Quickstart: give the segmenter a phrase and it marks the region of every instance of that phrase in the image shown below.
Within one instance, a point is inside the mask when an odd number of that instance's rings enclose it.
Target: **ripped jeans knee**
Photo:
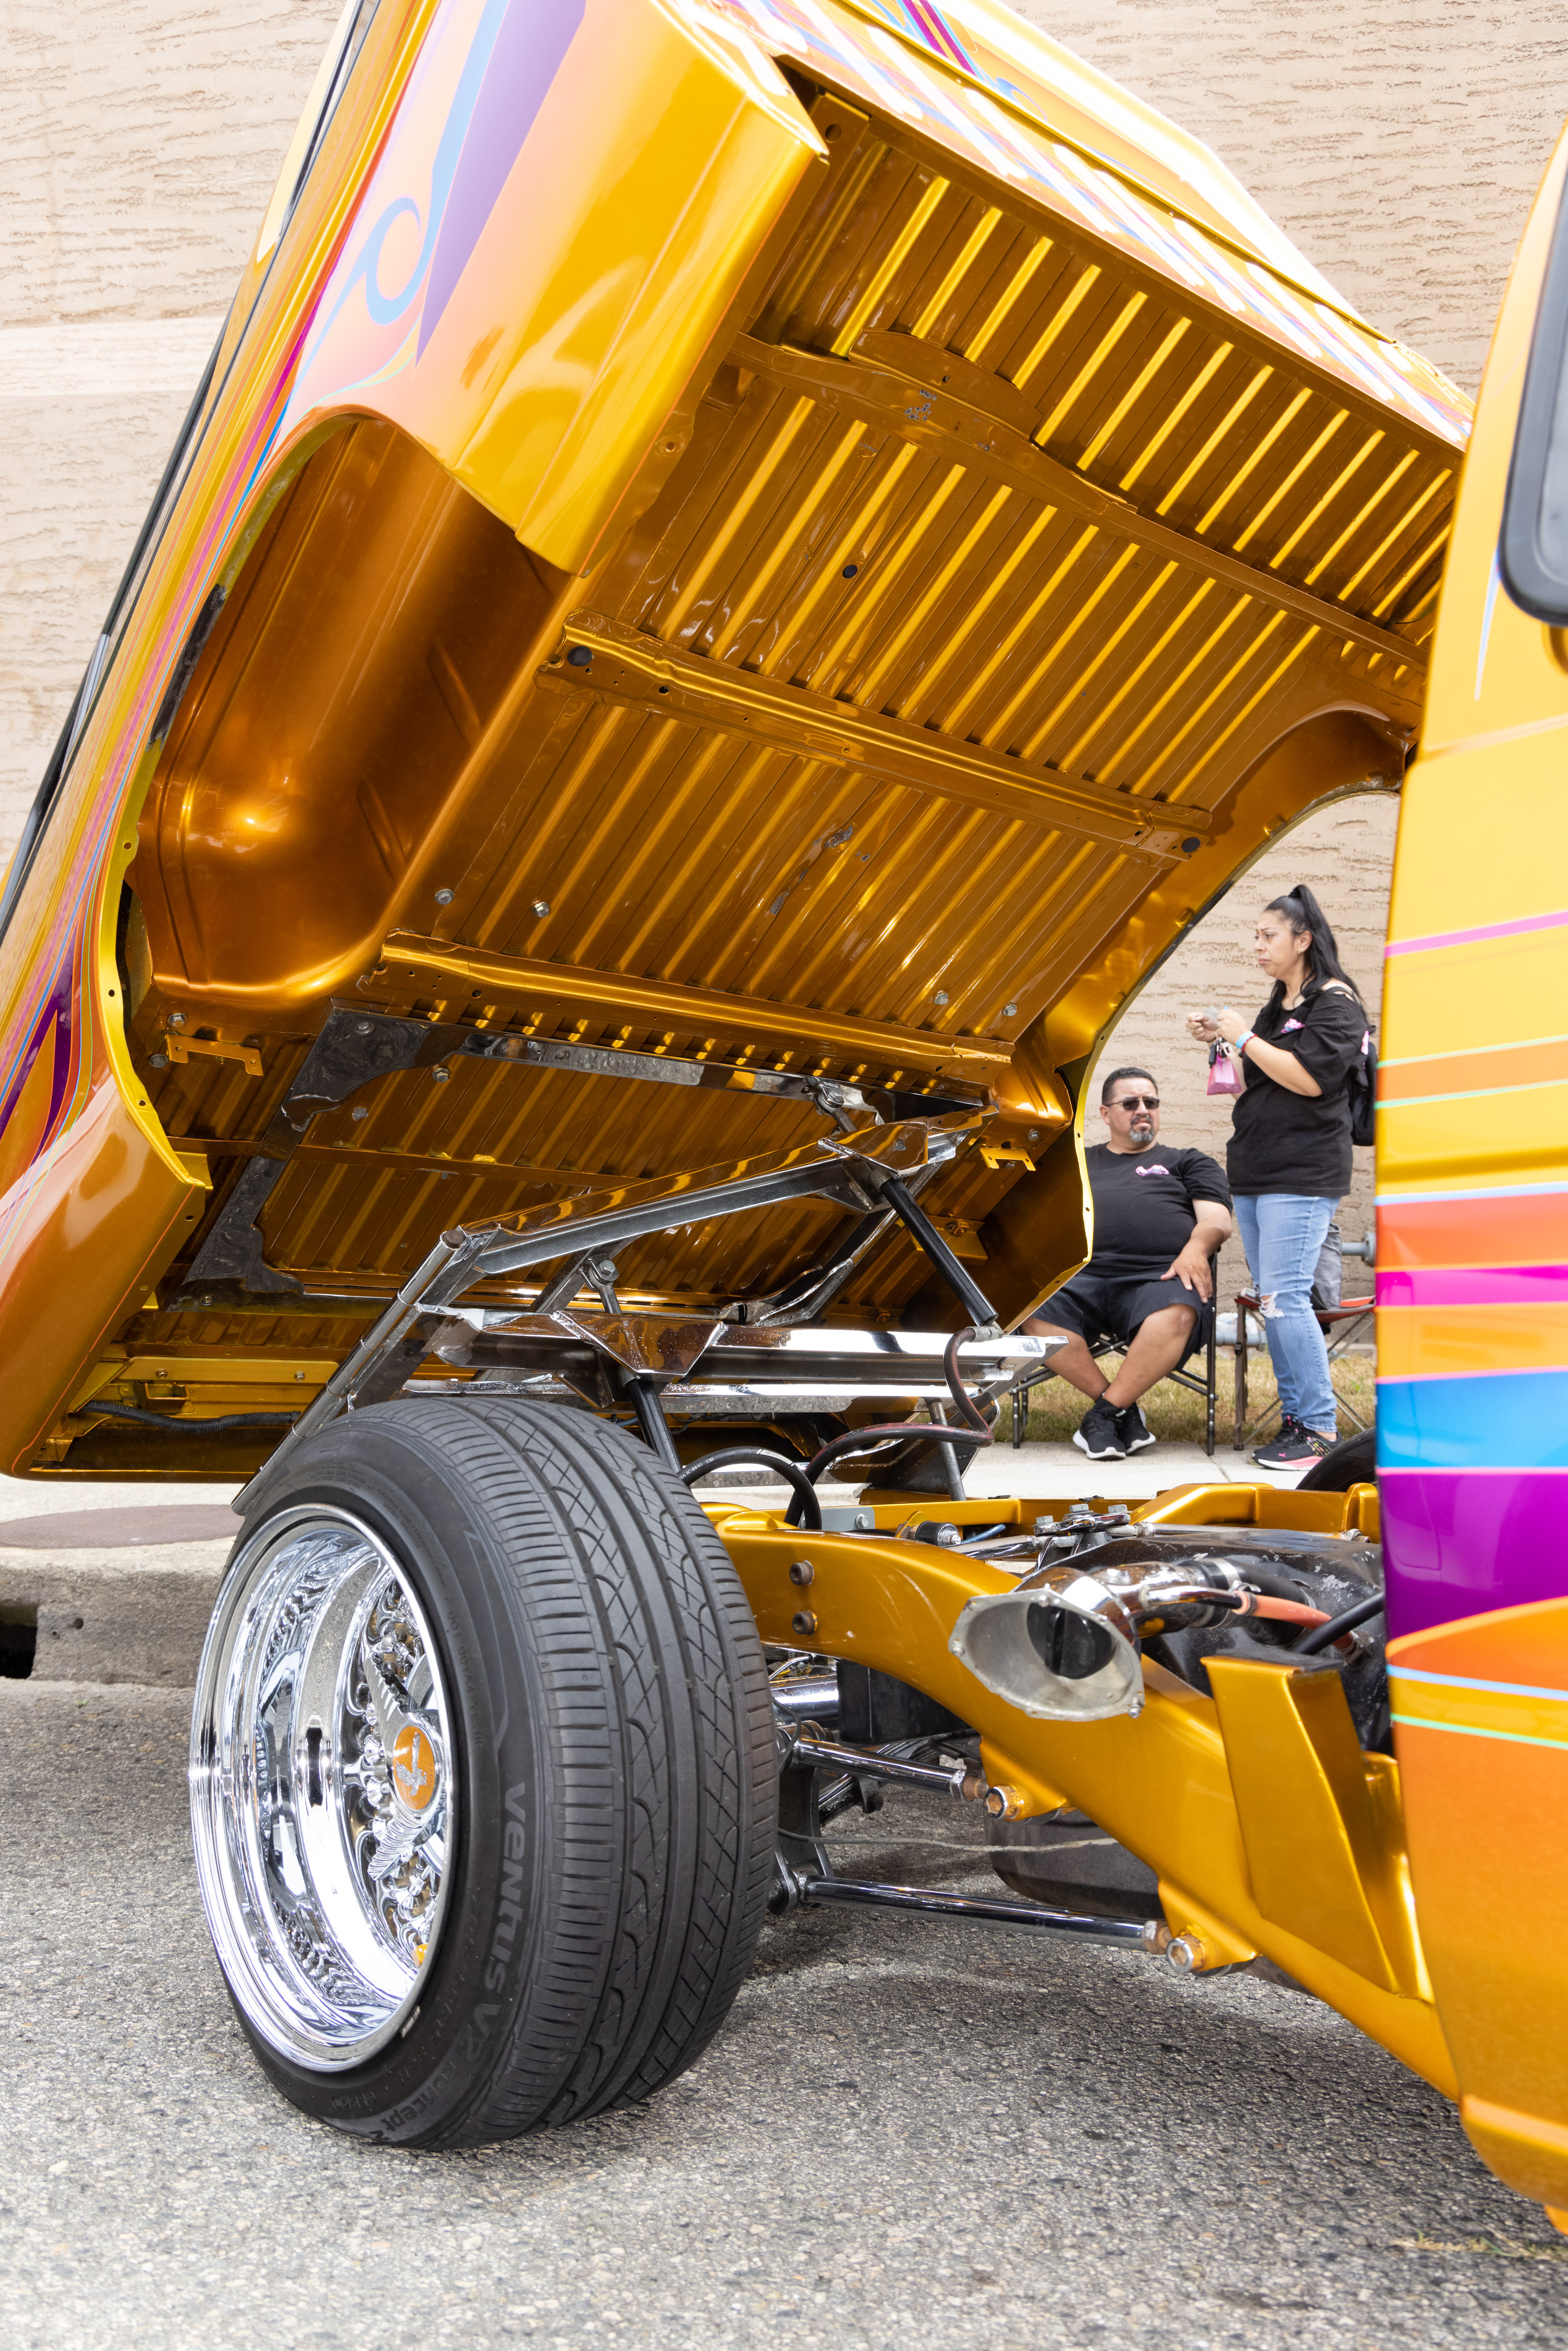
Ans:
[[[1312,1284],[1335,1203],[1311,1196],[1237,1194],[1234,1204],[1238,1226],[1244,1246],[1284,1413],[1324,1434],[1335,1433],[1336,1411],[1323,1335],[1311,1307]]]

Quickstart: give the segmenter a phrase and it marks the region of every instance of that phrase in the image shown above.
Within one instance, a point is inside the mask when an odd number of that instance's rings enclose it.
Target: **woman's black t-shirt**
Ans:
[[[1359,1000],[1340,985],[1329,984],[1307,995],[1293,1011],[1266,1006],[1254,1023],[1259,1038],[1293,1052],[1322,1090],[1317,1097],[1296,1094],[1266,1074],[1250,1055],[1245,1057],[1246,1087],[1233,1106],[1233,1132],[1226,1159],[1233,1194],[1287,1194],[1339,1198],[1349,1189],[1353,1173],[1349,1072],[1358,1059],[1369,1020]]]

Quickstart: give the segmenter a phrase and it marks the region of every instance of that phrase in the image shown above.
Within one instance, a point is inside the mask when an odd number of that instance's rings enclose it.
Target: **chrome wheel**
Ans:
[[[361,2064],[387,2043],[412,2018],[441,1930],[455,1824],[453,1727],[435,1645],[404,1571],[387,1545],[345,1512],[308,1506],[267,1521],[237,1556],[220,1595],[199,1671],[191,1757],[193,1842],[203,1899],[219,1959],[246,2020],[273,2047],[304,2066],[327,2072]]]

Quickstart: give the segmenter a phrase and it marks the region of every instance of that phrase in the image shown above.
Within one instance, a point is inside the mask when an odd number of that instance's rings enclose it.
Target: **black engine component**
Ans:
[[[1158,1559],[1175,1567],[1215,1562],[1230,1568],[1262,1592],[1322,1610],[1333,1618],[1382,1588],[1382,1548],[1361,1538],[1248,1527],[1155,1525],[1095,1546],[1092,1570]],[[1211,1696],[1205,1661],[1213,1655],[1279,1659],[1294,1652],[1302,1637],[1299,1625],[1252,1616],[1202,1628],[1145,1635],[1142,1645],[1145,1656],[1207,1696]],[[1369,1751],[1392,1752],[1386,1676],[1379,1625],[1375,1616],[1350,1654],[1330,1653],[1341,1675],[1359,1741]]]
[[[966,1734],[969,1728],[960,1719],[917,1689],[875,1669],[841,1660],[836,1665],[839,1692],[838,1737],[846,1743],[858,1746],[888,1746],[904,1741]]]

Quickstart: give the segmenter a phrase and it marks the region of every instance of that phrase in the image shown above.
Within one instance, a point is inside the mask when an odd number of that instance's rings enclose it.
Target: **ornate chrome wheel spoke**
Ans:
[[[310,1507],[264,1526],[230,1571],[204,1652],[193,1730],[193,1822],[203,1896],[220,1960],[252,2027],[296,2062],[325,2070],[360,2064],[388,2042],[412,2014],[441,1928],[455,1822],[452,1723],[434,1642],[402,1567],[378,1538],[342,1513]]]

